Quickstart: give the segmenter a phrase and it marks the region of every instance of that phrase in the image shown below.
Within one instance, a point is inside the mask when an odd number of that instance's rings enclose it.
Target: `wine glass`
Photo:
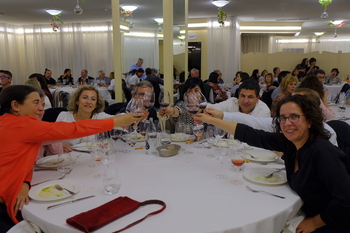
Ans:
[[[126,112],[129,113],[143,113],[144,108],[143,99],[139,98],[132,98],[129,102],[126,108]],[[134,125],[133,123],[134,134],[137,134],[138,125],[135,123]],[[141,117],[140,115],[139,119]]]
[[[220,140],[225,134],[225,131],[217,127],[215,127],[214,130],[215,141],[214,144],[217,144]]]
[[[235,177],[231,182],[232,183],[236,185],[240,185],[244,183],[239,177],[239,175],[238,173],[240,169],[244,164],[246,160],[244,151],[240,150],[237,148],[233,150],[233,152],[230,157],[230,160],[234,167]]]
[[[187,112],[192,115],[197,113],[199,109],[199,101],[197,97],[192,93],[185,93],[184,96],[184,102]]]
[[[198,144],[202,144],[202,139],[204,132],[204,126],[202,125],[194,125],[193,130],[193,132],[196,137],[196,140],[200,143]],[[196,145],[195,148],[202,148],[202,146],[198,145]]]
[[[76,158],[69,153],[65,153],[63,154],[59,154],[57,160],[57,161],[61,161],[57,163],[57,170],[61,175],[65,175],[70,173],[73,168],[73,166],[75,162]]]
[[[206,108],[207,104],[207,100],[203,93],[199,91],[198,90],[198,94],[196,94],[200,96],[199,101],[199,109],[204,110]]]
[[[155,102],[155,93],[153,92],[146,92],[143,98],[143,106],[148,110],[152,108],[154,106]],[[143,119],[142,122],[148,122],[146,121],[150,122],[146,119]]]
[[[202,144],[205,149],[209,149],[213,146],[215,141],[214,130],[214,126],[212,125],[208,125],[206,130],[204,134],[204,138],[205,138],[203,143]],[[210,149],[210,154],[207,155],[207,157],[213,158],[215,157],[211,150]]]
[[[161,135],[161,144],[164,145],[171,144],[171,138],[170,131],[165,131],[167,132],[162,132]]]
[[[169,106],[171,102],[170,95],[170,93],[168,91],[164,90],[165,91],[161,91],[159,97],[159,103],[161,108],[165,108]],[[165,114],[165,115],[162,116],[167,119],[169,118],[169,116]]]

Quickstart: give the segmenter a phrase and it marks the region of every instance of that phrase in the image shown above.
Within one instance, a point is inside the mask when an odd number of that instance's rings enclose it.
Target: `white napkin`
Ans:
[[[42,230],[35,224],[26,220],[23,220],[11,228],[7,233],[42,233]]]
[[[296,231],[297,226],[304,220],[305,216],[305,215],[302,211],[298,211],[298,213],[291,219],[286,222],[284,227],[282,231],[282,233],[295,233]]]

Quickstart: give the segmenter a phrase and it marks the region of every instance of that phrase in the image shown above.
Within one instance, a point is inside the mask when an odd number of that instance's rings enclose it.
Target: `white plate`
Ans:
[[[246,151],[246,155],[248,159],[255,162],[258,162],[265,163],[277,161],[278,157],[274,152],[267,150],[266,150],[259,148],[255,148],[252,150]],[[251,157],[254,156],[255,158]]]
[[[89,143],[85,142],[84,142],[77,144],[71,147],[75,150],[78,151],[86,152],[90,152],[90,150],[88,146],[89,146]]]
[[[138,135],[132,135],[133,137],[136,137],[138,142],[144,142],[146,140],[145,137],[140,134],[136,134]],[[128,141],[128,137],[130,137],[131,135],[129,134],[125,135],[122,136],[124,140]]]
[[[192,135],[187,135],[189,134],[183,135],[182,135],[179,133],[174,133],[176,134],[171,134],[171,141],[174,142],[185,142],[187,138],[188,139],[192,137]]]
[[[56,168],[59,163],[63,162],[63,160],[61,161],[58,160],[58,155],[49,155],[51,156],[44,157],[36,161],[36,165],[39,167],[48,168]]]
[[[277,170],[270,168],[252,168],[250,169],[246,169],[243,174],[245,178],[253,182],[261,184],[276,185],[278,185],[283,184],[287,182],[287,179],[285,171],[277,172],[274,174],[272,178],[267,179],[263,176],[266,176]]]
[[[34,200],[41,201],[53,201],[67,198],[73,196],[70,194],[65,190],[63,191],[58,191],[53,185],[57,184],[74,192],[79,192],[81,188],[81,185],[76,181],[71,180],[67,179],[63,179],[61,180],[55,180],[46,182],[38,185],[31,188],[29,192],[29,197]]]

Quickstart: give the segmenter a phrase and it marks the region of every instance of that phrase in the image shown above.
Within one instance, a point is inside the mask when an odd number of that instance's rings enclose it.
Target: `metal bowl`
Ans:
[[[170,157],[175,155],[178,154],[179,150],[180,150],[181,146],[176,144],[168,144],[166,145],[160,146],[156,148],[158,152],[161,157]]]

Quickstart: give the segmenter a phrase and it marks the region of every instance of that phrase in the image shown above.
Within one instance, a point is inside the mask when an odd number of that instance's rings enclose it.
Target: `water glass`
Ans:
[[[65,175],[70,173],[73,168],[73,166],[75,162],[76,158],[69,153],[66,153],[58,155],[57,161],[61,161],[57,163],[57,170],[60,174]]]
[[[108,171],[107,176],[103,179],[102,180],[103,186],[105,193],[110,194],[116,194],[119,190],[121,186],[120,175],[119,177],[118,170],[115,168],[113,168],[113,171]]]

